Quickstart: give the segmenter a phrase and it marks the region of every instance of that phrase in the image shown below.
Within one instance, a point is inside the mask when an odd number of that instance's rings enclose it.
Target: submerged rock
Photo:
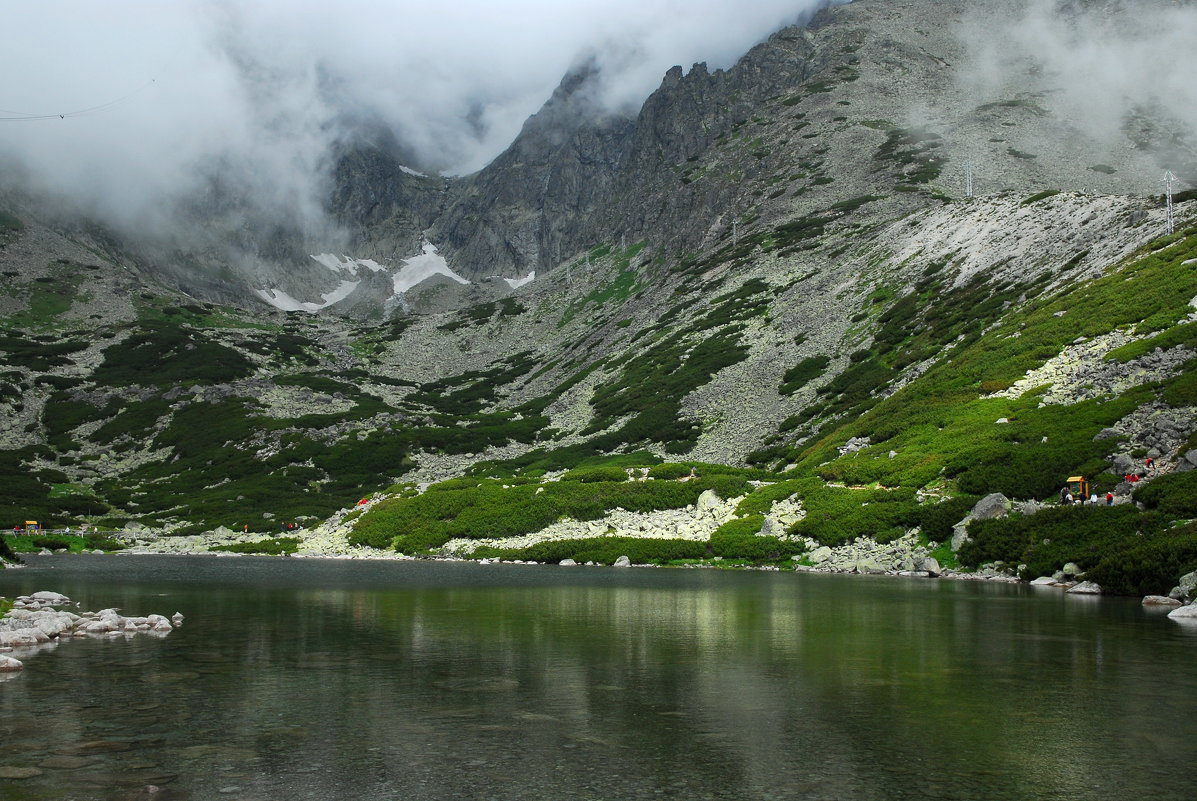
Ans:
[[[1093,595],[1102,593],[1102,588],[1094,582],[1088,581],[1083,581],[1070,588],[1066,592],[1070,594],[1086,594]]]
[[[99,637],[132,636],[142,632],[163,637],[174,628],[169,620],[160,614],[143,617],[124,617],[114,608],[76,614],[54,608],[72,603],[67,596],[42,590],[29,596],[21,596],[15,599],[13,607],[0,622],[0,647],[33,649],[70,637],[95,636]],[[20,661],[10,657],[1,657],[0,672],[14,672],[24,667]]]

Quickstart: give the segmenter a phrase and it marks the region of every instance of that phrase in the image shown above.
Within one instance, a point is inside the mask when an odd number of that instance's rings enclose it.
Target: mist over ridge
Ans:
[[[7,28],[23,32],[0,56],[8,75],[21,75],[0,96],[0,170],[121,227],[167,224],[176,204],[210,192],[213,185],[304,230],[321,228],[330,167],[340,145],[374,129],[392,135],[417,171],[461,174],[480,169],[511,143],[525,120],[542,105],[570,66],[589,60],[599,66],[603,77],[597,98],[609,108],[634,112],[671,64],[704,61],[726,67],[758,40],[823,3],[819,0],[767,0],[746,8],[725,0],[692,3],[526,2],[513,9],[475,1],[431,6],[368,0],[334,6],[312,2],[128,2],[116,3],[7,4],[0,13]],[[99,114],[23,122],[21,116],[64,113],[105,103],[133,92],[132,96]]]

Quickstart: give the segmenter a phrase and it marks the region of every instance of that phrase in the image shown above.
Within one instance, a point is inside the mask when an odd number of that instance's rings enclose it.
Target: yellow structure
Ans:
[[[1074,498],[1082,501],[1090,497],[1090,486],[1088,481],[1082,476],[1074,476],[1067,479],[1067,483],[1070,491]]]

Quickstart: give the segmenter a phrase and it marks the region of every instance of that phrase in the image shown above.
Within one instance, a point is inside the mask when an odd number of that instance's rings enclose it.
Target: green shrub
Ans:
[[[212,547],[213,551],[231,552],[245,554],[278,555],[295,553],[298,548],[299,542],[298,538],[282,537],[249,542],[237,543]]]
[[[957,553],[962,564],[971,567],[994,561],[1027,565],[1024,577],[1050,575],[1068,562],[1074,562],[1084,570],[1091,568],[1108,555],[1145,534],[1157,531],[1160,525],[1157,517],[1142,514],[1137,508],[1128,505],[1112,506],[1076,506],[1045,509],[1031,516],[1015,515],[1003,518],[971,522],[968,528],[970,538]]]
[[[383,501],[357,519],[350,538],[352,542],[413,553],[437,548],[452,538],[496,538],[516,536],[538,531],[560,519],[595,520],[618,507],[634,513],[681,508],[695,503],[701,493],[709,489],[726,499],[748,491],[747,479],[734,475],[718,475],[686,482],[651,480],[640,482],[595,482],[557,481],[541,485],[527,484],[503,487],[498,481],[480,481],[477,486],[446,489],[431,488],[419,496],[393,498]]]
[[[779,392],[784,395],[792,394],[822,374],[831,361],[830,357],[822,355],[805,358],[784,373],[782,383],[779,388]]]
[[[1045,190],[1025,198],[1020,204],[1024,206],[1033,204],[1059,194],[1061,190],[1055,189]]]
[[[905,531],[918,523],[919,506],[911,489],[852,489],[826,486],[816,480],[804,479],[799,481],[798,494],[807,513],[805,518],[791,526],[791,533],[809,537],[824,545],[833,546],[850,542],[859,537],[869,537],[879,542],[888,542],[903,535]]]
[[[921,504],[915,513],[915,517],[923,535],[930,541],[943,542],[951,537],[954,525],[968,515],[979,499],[974,496],[962,496],[941,502]]]
[[[706,543],[688,540],[622,537],[614,536],[552,541],[518,549],[500,549],[488,547],[480,547],[471,555],[475,558],[491,558],[556,563],[568,558],[581,563],[592,562],[611,565],[621,556],[626,556],[635,564],[663,564],[671,561],[701,559],[708,555]]]
[[[665,480],[675,480],[690,475],[692,469],[690,465],[675,463],[664,463],[652,466],[649,470],[648,477],[652,479]]]
[[[615,466],[597,466],[595,467],[582,467],[571,470],[561,477],[561,481],[577,481],[583,483],[606,482],[618,482],[628,480],[628,474],[623,468]]]
[[[751,515],[744,518],[738,518],[726,522],[712,533],[710,540],[711,549],[714,555],[727,559],[742,559],[771,562],[782,560],[806,552],[803,543],[783,541],[774,536],[763,536],[759,534],[765,518],[761,515]]]
[[[1165,595],[1177,584],[1180,577],[1197,569],[1197,524],[1190,524],[1182,528],[1174,528],[1142,535],[1124,543],[1118,548],[1105,556],[1086,572],[1085,578],[1096,582],[1107,592],[1126,595]]]
[[[1175,519],[1190,519],[1197,518],[1197,470],[1186,472],[1163,475],[1137,487],[1134,492],[1134,498],[1150,509],[1156,510],[1167,517]]]
[[[98,533],[90,533],[85,535],[84,540],[84,546],[88,549],[96,549],[108,552],[123,550],[126,548],[125,544],[107,535]]]
[[[36,548],[41,549],[58,550],[63,549],[70,550],[73,544],[71,540],[66,538],[55,536],[31,536],[29,539],[31,545]]]
[[[146,322],[141,329],[124,340],[103,350],[104,361],[93,373],[93,380],[99,384],[111,386],[127,386],[134,385],[163,386],[224,383],[253,375],[254,364],[237,351],[210,339],[208,334],[168,323]]]

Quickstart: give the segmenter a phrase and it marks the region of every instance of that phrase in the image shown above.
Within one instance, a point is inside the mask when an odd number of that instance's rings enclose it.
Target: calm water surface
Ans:
[[[93,610],[115,605],[128,614],[183,612],[186,625],[163,639],[72,640],[26,658],[25,672],[0,684],[0,766],[40,768],[31,779],[0,779],[2,801],[165,799],[375,800],[618,799],[1193,799],[1197,792],[1197,630],[1144,611],[1134,599],[1078,598],[1023,586],[794,574],[402,562],[374,563],[259,558],[60,556],[30,558],[28,569],[0,571],[0,595],[59,590]]]

